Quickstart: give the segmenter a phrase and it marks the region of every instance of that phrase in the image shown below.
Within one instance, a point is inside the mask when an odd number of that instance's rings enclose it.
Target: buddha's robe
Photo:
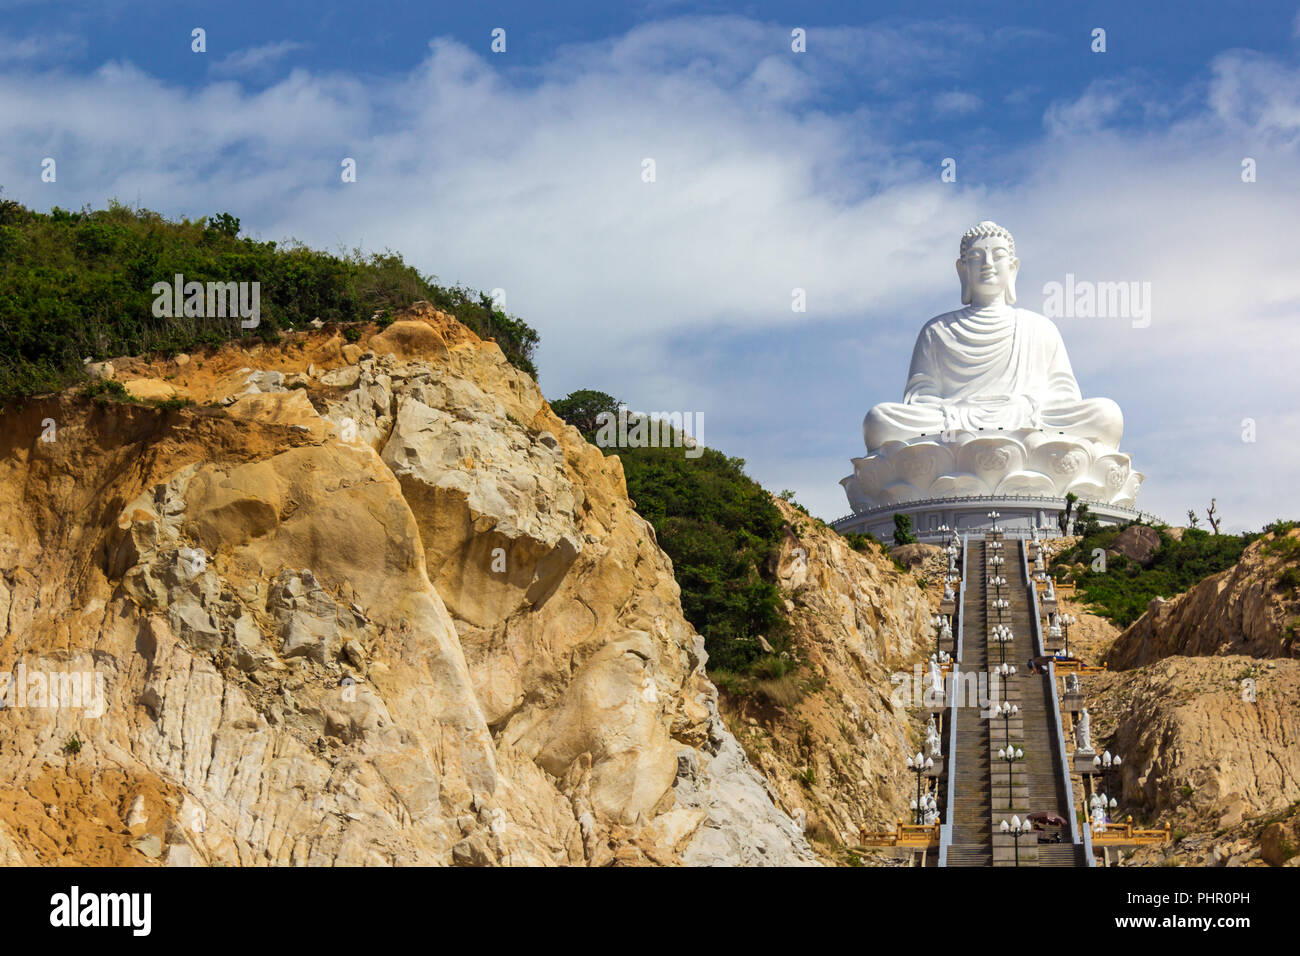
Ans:
[[[1094,441],[1117,450],[1123,430],[1122,414],[1116,403],[1105,398],[1083,399],[1059,331],[1049,319],[1034,312],[1005,305],[969,307],[935,317],[925,324],[916,341],[903,402],[878,404],[867,415],[862,429],[869,454],[890,440],[908,441],[922,435],[938,437],[944,432],[1040,428]]]

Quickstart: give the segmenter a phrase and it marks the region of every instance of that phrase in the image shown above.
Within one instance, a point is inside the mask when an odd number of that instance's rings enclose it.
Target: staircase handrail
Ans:
[[[944,868],[947,864],[947,851],[952,842],[954,805],[953,790],[957,752],[957,708],[952,705],[957,699],[960,677],[959,663],[962,653],[964,629],[964,601],[967,577],[967,535],[963,535],[961,550],[961,574],[956,605],[957,624],[952,667],[950,672],[951,686],[949,697],[948,755],[944,766],[947,777],[945,800],[945,823],[940,829],[940,840],[938,865]]]

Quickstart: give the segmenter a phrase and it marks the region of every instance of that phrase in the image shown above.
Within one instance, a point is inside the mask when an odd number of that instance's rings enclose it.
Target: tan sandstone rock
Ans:
[[[112,865],[483,865],[806,864],[815,856],[723,723],[704,666],[703,641],[683,618],[670,563],[628,501],[621,468],[553,415],[532,379],[509,366],[500,350],[424,303],[352,349],[328,330],[286,335],[279,344],[227,345],[181,366],[135,358],[114,360],[133,381],[168,375],[200,405],[168,414],[139,405],[93,405],[66,393],[8,412],[0,471],[0,502],[14,519],[0,534],[0,599],[4,657],[33,669],[82,670],[103,675],[103,716],[75,708],[16,709],[0,760],[0,862]],[[50,414],[62,423],[57,445],[32,443]],[[137,794],[145,796],[146,820],[130,812]]]

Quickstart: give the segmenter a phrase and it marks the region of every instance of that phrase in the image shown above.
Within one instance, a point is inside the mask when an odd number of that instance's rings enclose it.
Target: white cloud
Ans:
[[[1146,330],[1116,320],[1060,322],[1085,394],[1115,397],[1127,414],[1126,447],[1149,478],[1140,503],[1173,519],[1215,495],[1228,520],[1257,525],[1288,508],[1284,488],[1300,484],[1300,453],[1293,449],[1295,390],[1287,359],[1300,347],[1300,274],[1295,269],[1294,210],[1300,197],[1300,82],[1293,64],[1242,51],[1207,64],[1207,79],[1167,103],[1136,79],[1109,79],[1046,110],[1041,137],[1013,146],[982,136],[956,155],[960,183],[941,184],[935,155],[900,132],[895,106],[909,107],[919,76],[956,86],[960,51],[981,39],[959,23],[863,30],[810,30],[808,54],[789,54],[788,29],[731,17],[650,24],[610,41],[566,47],[539,68],[513,71],[450,40],[436,40],[416,70],[379,79],[297,70],[256,92],[222,81],[188,92],[128,64],[109,63],[90,75],[0,71],[0,182],[14,199],[73,208],[113,196],[178,215],[231,211],[267,239],[292,235],[323,247],[391,247],[445,281],[507,290],[510,308],[542,331],[541,378],[549,396],[586,386],[607,389],[639,408],[705,410],[708,442],[750,461],[752,472],[772,488],[793,487],[808,506],[830,518],[847,510],[838,482],[861,449],[860,420],[871,403],[899,399],[914,335],[926,318],[956,304],[956,240],[971,223],[991,217],[1013,229],[1022,261],[1021,304],[1039,309],[1042,284],[1070,273],[1098,281],[1151,281],[1156,314]],[[877,92],[852,113],[827,111],[825,94],[847,82],[847,74]],[[59,158],[60,183],[42,186],[32,154]],[[1259,442],[1243,447],[1238,424],[1247,415],[1259,419]],[[358,183],[340,183],[339,161],[357,159]],[[1258,160],[1259,182],[1240,182],[1242,157]],[[807,289],[809,312],[790,312],[792,288]],[[641,182],[642,159],[656,160],[657,182]]]
[[[980,109],[984,102],[980,97],[968,92],[955,90],[942,93],[935,97],[935,111],[939,116],[962,115],[972,113]]]
[[[250,75],[262,75],[290,53],[303,48],[304,44],[294,41],[284,40],[233,52],[212,65],[212,70],[215,75],[229,76]]]
[[[30,65],[38,63],[71,59],[80,54],[86,48],[86,40],[83,36],[67,33],[31,35],[18,39],[0,35],[0,63]]]

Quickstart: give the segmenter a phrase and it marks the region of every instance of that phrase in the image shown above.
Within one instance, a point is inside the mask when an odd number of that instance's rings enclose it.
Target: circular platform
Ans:
[[[957,496],[916,500],[866,509],[830,522],[840,533],[869,533],[886,544],[893,544],[894,514],[905,514],[912,517],[913,532],[920,541],[937,542],[946,536],[939,529],[944,525],[960,533],[988,531],[994,525],[987,513],[998,511],[997,528],[1013,536],[1028,536],[1037,528],[1041,536],[1059,536],[1058,515],[1066,509],[1066,498],[1026,495],[988,495],[984,496]],[[1080,498],[1088,507],[1089,513],[1103,524],[1124,524],[1135,520],[1158,521],[1154,516],[1133,509]]]

